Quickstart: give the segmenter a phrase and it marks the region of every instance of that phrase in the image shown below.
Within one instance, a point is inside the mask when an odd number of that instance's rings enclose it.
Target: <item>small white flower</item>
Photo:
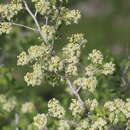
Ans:
[[[6,23],[2,22],[4,23],[0,23],[0,34],[4,33],[8,34],[11,30],[11,23]]]
[[[46,126],[47,122],[47,118],[45,114],[43,113],[44,114],[39,114],[33,118],[34,122],[34,125],[40,130],[41,130]]]
[[[90,100],[91,99],[87,99],[85,102],[87,108],[91,111],[93,111],[98,105],[98,103],[96,99]]]
[[[115,70],[115,64],[114,64],[111,62],[104,64],[103,67],[102,73],[106,75],[110,74],[114,74],[113,73]]]
[[[21,53],[17,56],[18,60],[17,61],[17,65],[21,65],[21,66],[25,65],[29,63],[29,58],[27,54],[25,53],[27,52],[23,52]]]
[[[102,64],[103,58],[103,57],[102,53],[98,50],[94,49],[92,52],[92,53],[89,54],[88,59],[88,60],[92,60],[90,61],[95,64],[95,63],[98,64]]]
[[[58,130],[70,130],[70,125],[68,124],[69,123],[63,120],[60,120],[58,123]]]
[[[22,113],[27,113],[34,112],[35,111],[35,107],[33,103],[31,102],[27,102],[23,104],[22,105],[21,109]]]
[[[65,116],[65,112],[64,108],[60,105],[59,101],[54,98],[50,100],[49,99],[48,106],[48,112],[50,116],[59,118],[63,118]]]
[[[16,100],[14,97],[9,99],[8,98],[7,102],[4,103],[2,107],[3,109],[4,110],[8,112],[10,112],[14,110],[17,104]]]
[[[54,37],[55,32],[55,28],[53,26],[45,25],[41,27],[41,31],[42,35],[46,41],[49,41],[53,39]]]
[[[71,110],[73,116],[76,116],[82,114],[84,112],[84,108],[82,104],[77,100],[76,99],[72,99],[72,101],[70,105],[69,110]]]
[[[73,23],[77,24],[80,18],[81,18],[81,14],[79,10],[66,10],[64,17],[64,19],[63,19],[66,23],[66,25],[71,25],[69,24]]]

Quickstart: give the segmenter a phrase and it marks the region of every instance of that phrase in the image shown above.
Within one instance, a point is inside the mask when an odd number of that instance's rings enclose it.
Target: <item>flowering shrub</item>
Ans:
[[[67,107],[62,104],[57,98],[53,98],[48,101],[48,108],[39,113],[38,105],[35,104],[35,100],[33,101],[19,102],[16,97],[9,97],[3,94],[0,95],[0,108],[3,113],[8,113],[7,116],[8,119],[12,119],[10,122],[10,128],[18,130],[22,129],[23,130],[45,130],[49,129],[64,130],[105,130],[113,128],[116,124],[123,123],[126,129],[130,128],[129,124],[130,114],[130,99],[125,100],[117,98],[104,103],[103,103],[95,98],[92,99],[91,97],[85,95],[89,94],[94,95],[97,88],[99,81],[99,77],[112,75],[115,70],[115,64],[111,61],[107,61],[103,54],[99,50],[95,49],[90,52],[86,58],[87,62],[87,65],[81,64],[80,59],[81,61],[82,51],[87,44],[84,34],[80,33],[73,34],[67,37],[66,42],[67,43],[60,51],[60,55],[55,49],[55,42],[58,38],[57,33],[59,28],[62,24],[69,25],[75,23],[76,25],[81,17],[80,10],[71,10],[65,7],[66,2],[62,0],[33,0],[29,1],[21,0],[11,0],[8,2],[0,5],[0,15],[2,19],[0,23],[0,34],[7,34],[11,32],[14,26],[22,27],[30,30],[35,32],[39,35],[41,43],[40,45],[34,45],[30,47],[26,50],[20,53],[17,57],[17,66],[25,66],[30,68],[31,72],[26,72],[24,79],[27,84],[29,88],[38,86],[43,83],[48,81],[49,77],[53,77],[53,79],[50,78],[50,82],[54,82],[54,79],[63,86],[70,97]],[[15,16],[21,12],[27,12],[31,16],[34,21],[35,25],[31,27],[23,24],[15,23]],[[44,17],[45,23],[39,19]],[[32,4],[32,8],[30,8],[29,4]],[[43,103],[41,101],[39,105]],[[11,116],[12,112],[14,114]]]

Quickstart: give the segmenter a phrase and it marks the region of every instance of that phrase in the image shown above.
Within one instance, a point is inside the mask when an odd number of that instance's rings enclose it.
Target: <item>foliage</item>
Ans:
[[[114,71],[116,70],[116,66],[111,59],[107,58],[98,50],[94,49],[89,53],[87,59],[85,56],[87,62],[82,62],[83,49],[84,51],[87,44],[87,41],[82,33],[76,33],[66,38],[67,44],[61,49],[57,51],[55,47],[56,41],[60,40],[58,32],[62,25],[68,26],[74,23],[77,24],[80,18],[81,18],[81,14],[79,10],[69,9],[66,7],[67,1],[59,0],[34,0],[30,1],[20,0],[12,0],[9,2],[0,4],[0,15],[2,19],[0,25],[0,34],[7,34],[12,32],[14,26],[22,27],[31,31],[37,33],[37,45],[30,46],[27,50],[22,51],[17,57],[17,66],[28,66],[27,72],[24,77],[25,81],[29,87],[25,91],[29,92],[32,89],[34,89],[33,96],[29,94],[27,95],[29,96],[26,100],[23,95],[18,95],[19,91],[24,92],[19,86],[14,89],[9,93],[8,91],[7,94],[1,93],[0,98],[1,120],[3,119],[1,125],[1,129],[6,130],[11,129],[22,130],[26,129],[31,130],[44,130],[48,129],[69,130],[73,129],[78,130],[98,130],[116,128],[118,124],[122,124],[122,127],[129,129],[130,107],[130,100],[127,96],[123,101],[123,99],[117,98],[108,101],[95,99],[98,92],[97,88],[101,86],[108,86],[110,81],[109,76],[112,78],[114,77]],[[55,98],[49,99],[48,103],[43,101],[39,95],[37,95],[36,87],[41,85],[46,83],[48,88],[52,84],[55,90],[59,86],[64,86],[63,91],[66,95],[62,102],[62,100]],[[15,17],[21,13],[19,12],[27,12],[32,18],[35,24],[36,25],[29,26],[17,23],[15,23]],[[8,68],[7,70],[3,67],[1,67],[1,72],[6,73],[3,79],[2,85],[6,85],[10,83],[17,86],[17,81],[15,81],[10,74]],[[46,20],[43,24],[43,17]]]

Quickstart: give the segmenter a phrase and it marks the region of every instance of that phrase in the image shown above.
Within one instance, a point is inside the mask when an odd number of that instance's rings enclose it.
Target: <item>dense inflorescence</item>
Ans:
[[[84,111],[85,110],[81,103],[77,100],[76,99],[72,99],[72,103],[71,103],[69,108],[72,112],[73,117],[74,116],[77,116],[78,114],[82,114]]]
[[[48,114],[53,117],[60,118],[60,119],[64,118],[65,114],[65,111],[63,107],[59,104],[59,101],[54,98],[52,99],[48,102]]]
[[[34,125],[40,130],[41,130],[46,126],[47,122],[47,118],[45,114],[39,114],[33,118],[34,122]]]
[[[117,123],[119,121],[120,117],[121,116],[125,116],[125,117],[127,120],[130,116],[130,99],[126,99],[128,100],[125,102],[121,99],[116,99],[113,101],[109,101],[104,104],[104,107],[107,113],[109,113],[108,116],[109,120],[112,122]]]
[[[7,100],[7,101],[2,104],[2,109],[8,112],[10,112],[14,110],[17,104],[16,100],[17,99],[13,97]]]
[[[1,4],[0,7],[0,16],[8,20],[9,22],[15,15],[19,14],[17,13],[23,9],[23,7],[21,1],[11,1],[11,3],[9,4]]]
[[[21,112],[24,113],[33,113],[35,110],[35,105],[31,102],[27,102],[23,104],[22,104],[21,108]]]
[[[11,30],[11,24],[10,23],[6,23],[2,22],[1,24],[0,22],[0,34],[5,33],[5,34],[9,34]]]

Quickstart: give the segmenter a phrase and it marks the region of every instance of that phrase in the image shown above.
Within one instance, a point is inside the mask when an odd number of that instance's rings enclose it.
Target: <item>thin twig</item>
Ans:
[[[35,15],[34,15],[36,19],[38,12],[39,11],[35,11]]]
[[[30,27],[26,25],[20,24],[9,22],[0,22],[1,23],[8,23],[12,25],[22,27],[33,31],[37,31],[38,33],[38,30],[34,28]]]
[[[32,28],[28,26],[22,24],[12,23],[11,24],[15,26],[23,27],[30,30],[37,31],[38,33],[38,30],[34,28]]]
[[[82,87],[81,86],[76,90],[77,92],[78,93]]]
[[[32,17],[38,29],[39,32],[40,30],[40,26],[35,16],[31,11],[26,2],[27,1],[23,1],[24,4],[26,9],[28,12]]]
[[[45,25],[48,25],[48,16],[45,16]]]
[[[72,84],[68,78],[66,79],[67,81],[67,85],[68,83],[69,89],[70,87],[73,93],[82,105],[84,105],[84,103],[82,99],[81,99],[79,94],[78,93],[72,85]]]
[[[17,113],[16,112],[15,117],[16,129],[17,130],[19,130],[18,125],[19,121],[19,117]]]
[[[28,6],[26,1],[23,1],[23,2],[25,6],[25,8],[29,14],[30,14],[34,21],[36,25],[41,36],[45,42],[45,43],[49,43],[48,42],[44,37],[42,32],[41,31],[40,25],[39,24],[34,14],[33,14]]]
[[[64,80],[66,80],[69,88],[70,88],[75,96],[82,105],[84,105],[84,103],[82,99],[81,100],[80,96],[76,90],[72,85],[71,81],[67,78],[66,77],[61,75],[61,74],[55,72],[49,71],[43,68],[44,71],[50,73],[51,73],[63,79]]]
[[[127,73],[130,67],[130,64],[128,64],[124,66],[121,78],[122,82],[121,86],[128,88],[127,87],[129,86],[130,82],[129,77],[128,79]]]

